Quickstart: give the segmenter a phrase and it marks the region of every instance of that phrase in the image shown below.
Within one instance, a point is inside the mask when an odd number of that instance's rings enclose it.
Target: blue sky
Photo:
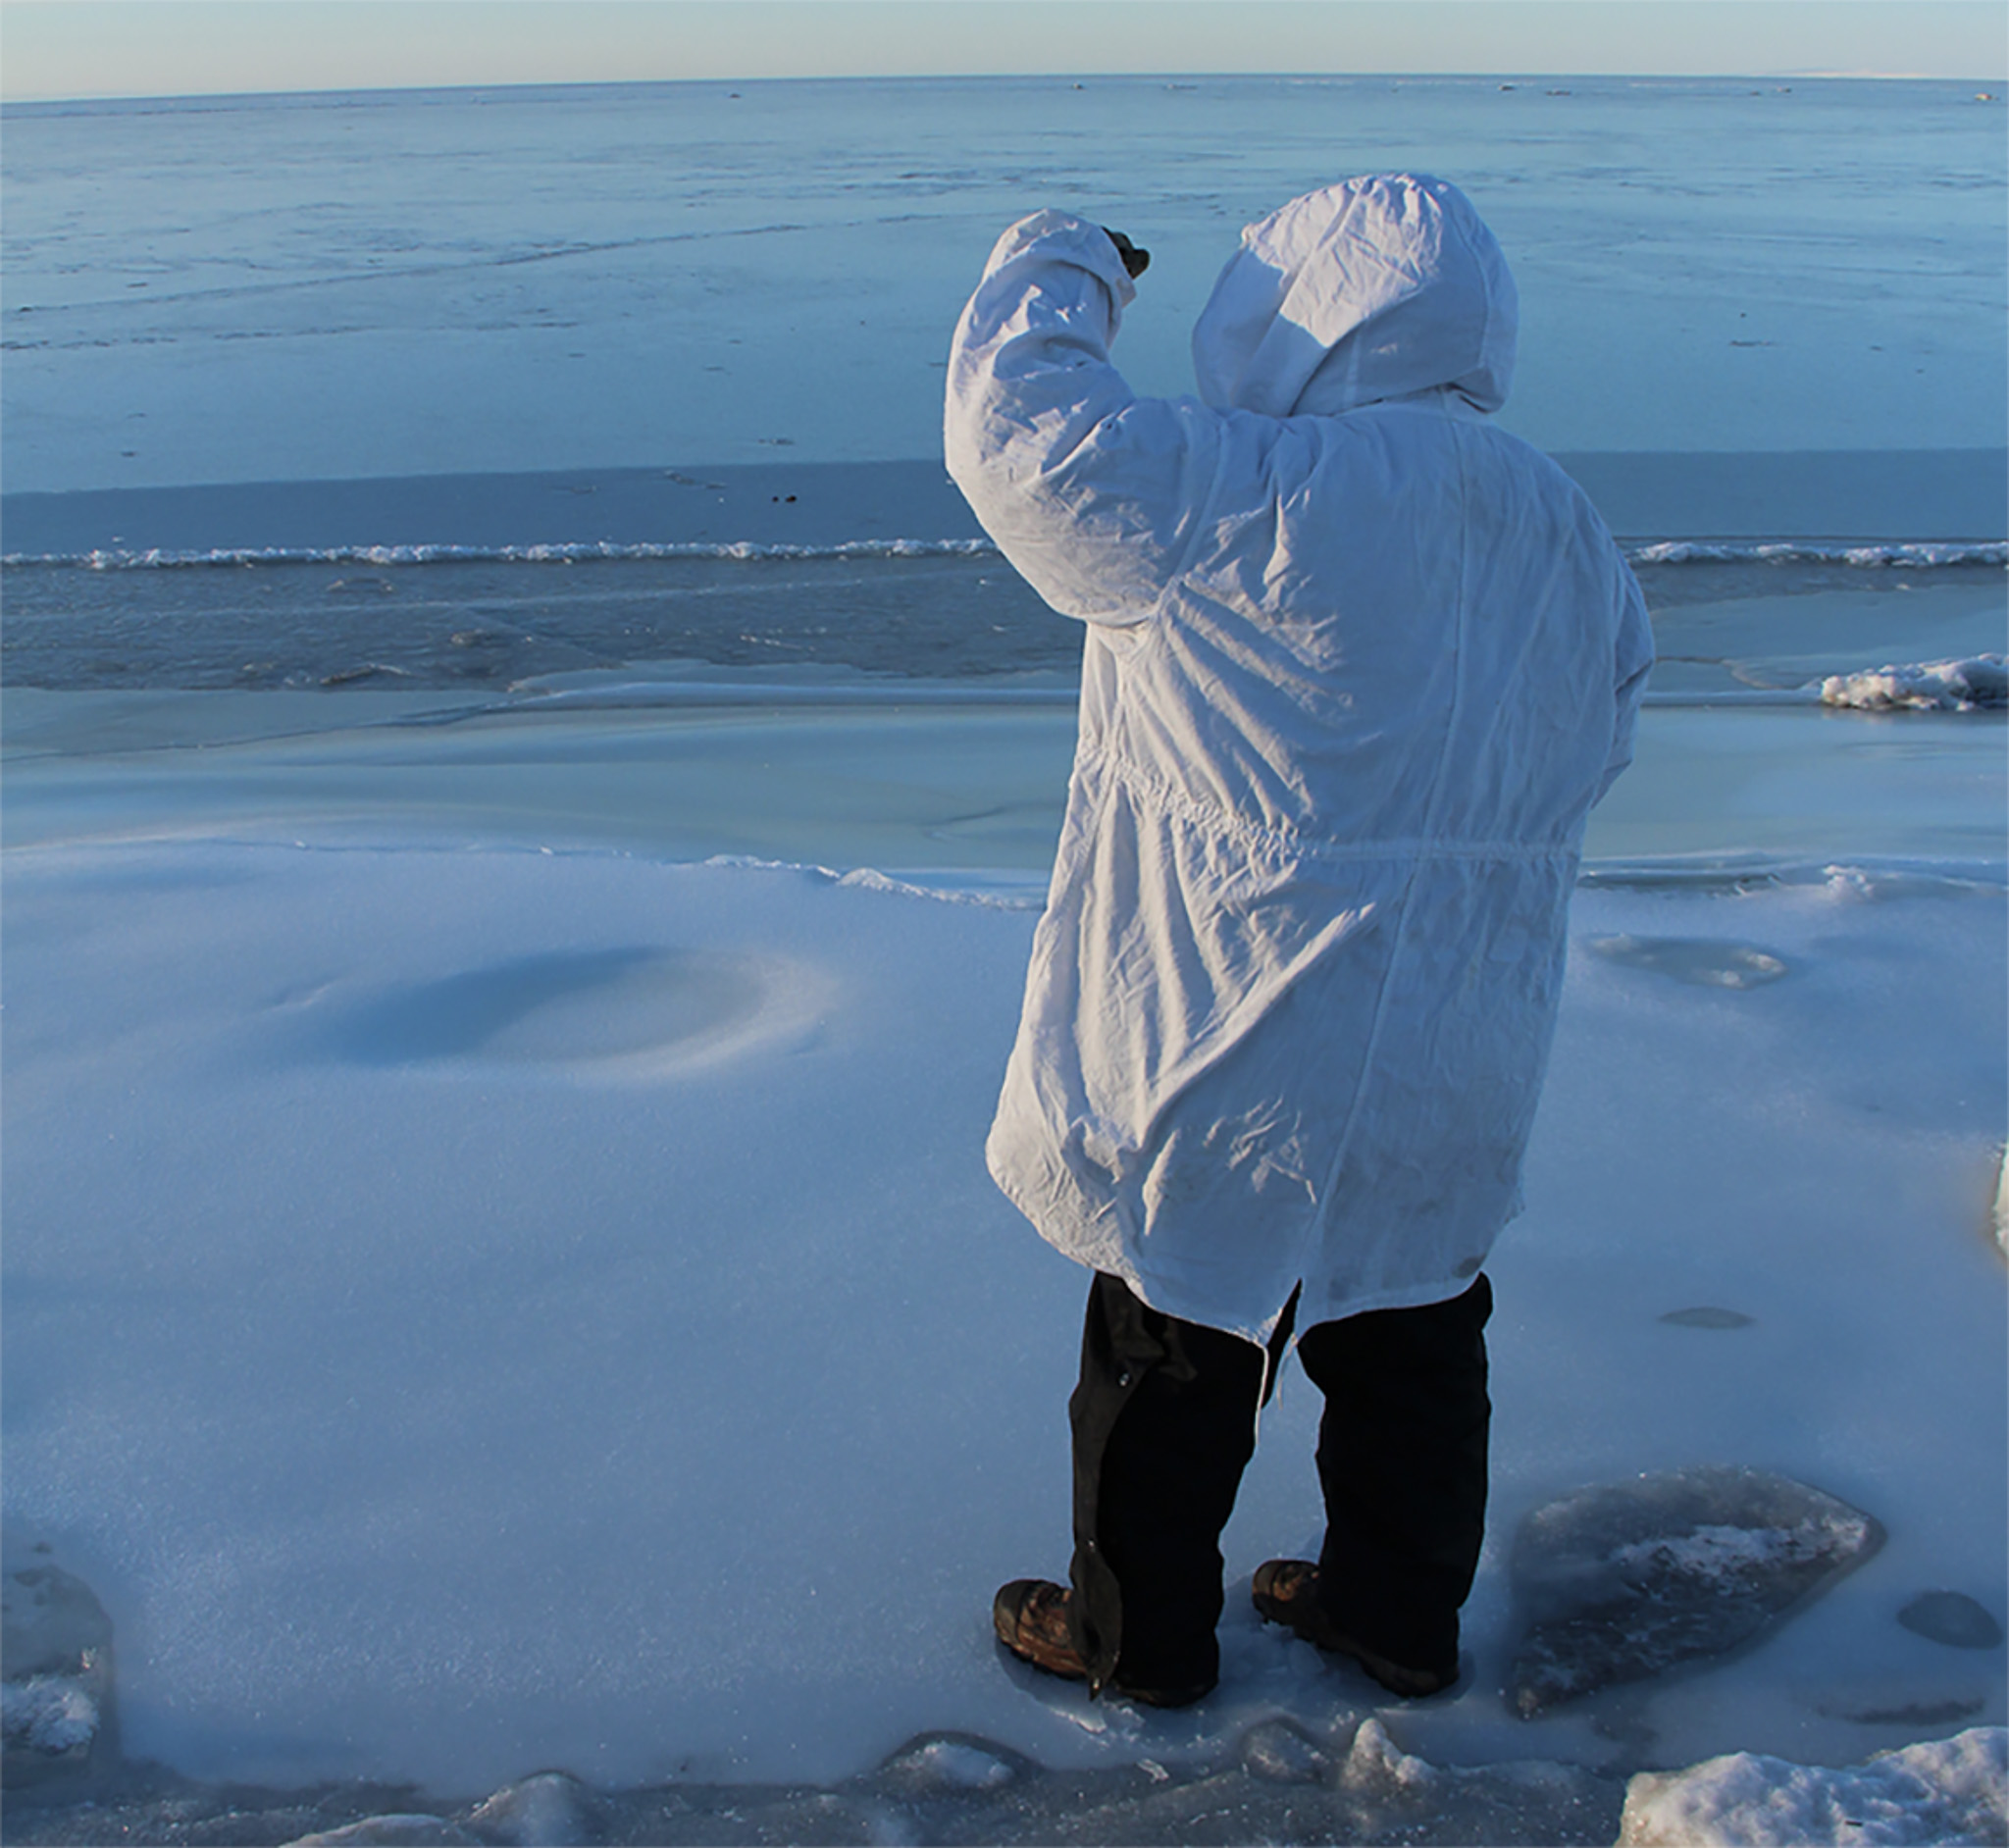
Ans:
[[[1998,81],[2009,67],[2009,12],[1994,0],[0,0],[0,94],[10,99],[424,85],[849,75],[1283,71],[1932,76]]]

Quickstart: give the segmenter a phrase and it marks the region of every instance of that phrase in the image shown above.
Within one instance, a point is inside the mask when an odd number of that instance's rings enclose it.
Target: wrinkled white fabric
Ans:
[[[1194,334],[1204,401],[1137,399],[1110,363],[1108,349],[1134,289],[1107,233],[1073,216],[1041,211],[1005,231],[955,332],[945,442],[951,472],[1004,553],[1055,609],[1087,623],[1078,745],[1060,845],[988,1155],[994,1177],[1049,1241],[1174,1316],[1263,1339],[1302,1281],[1299,1327],[1362,1310],[1438,1301],[1467,1287],[1511,1213],[1560,998],[1568,909],[1586,813],[1626,761],[1651,647],[1642,597],[1595,510],[1552,462],[1487,422],[1511,377],[1516,302],[1497,245],[1461,194],[1439,181],[1398,175],[1351,181],[1297,201],[1247,231]]]

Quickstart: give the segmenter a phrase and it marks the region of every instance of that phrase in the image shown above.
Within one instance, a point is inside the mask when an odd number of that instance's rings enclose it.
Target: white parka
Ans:
[[[1496,243],[1460,192],[1429,178],[1384,175],[1313,193],[1247,229],[1193,334],[1202,401],[1137,399],[1108,357],[1132,283],[1105,231],[1059,212],[1039,212],[1004,232],[956,330],[949,375],[945,446],[951,473],[1006,557],[1056,610],[1087,623],[1078,745],[1058,852],[988,1155],[993,1176],[1050,1242],[1177,1316],[1262,1340],[1301,1282],[1300,1327],[1367,1309],[1439,1301],[1466,1288],[1519,1202],[1518,1177],[1553,1033],[1585,814],[1624,764],[1652,649],[1641,593],[1594,509],[1552,462],[1486,420],[1507,395],[1516,326],[1515,288]]]

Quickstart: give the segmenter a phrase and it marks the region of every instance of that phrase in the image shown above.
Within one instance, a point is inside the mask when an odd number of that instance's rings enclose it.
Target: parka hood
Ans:
[[[1244,229],[1241,247],[1225,267],[1194,330],[1193,354],[1200,394],[1211,406],[1278,416],[1338,414],[1367,404],[1449,387],[1481,413],[1496,411],[1508,398],[1519,320],[1516,287],[1499,244],[1458,188],[1427,176],[1399,174],[1356,178],[1306,195]]]

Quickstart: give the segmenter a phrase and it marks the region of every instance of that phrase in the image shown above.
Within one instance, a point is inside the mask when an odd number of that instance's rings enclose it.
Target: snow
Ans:
[[[1767,1845],[1844,1844],[1880,1845],[2000,1843],[2009,1831],[2009,1735],[2000,1726],[1969,1729],[1950,1739],[1925,1742],[1874,1757],[1860,1767],[1836,1770],[1745,1753],[1716,1758],[1677,1772],[1637,1774],[1628,1787],[1620,1839],[1621,1848],[1672,1848],[1680,1843],[1713,1848],[1763,1848]]]
[[[1887,665],[1877,670],[1824,678],[1819,689],[1824,704],[1873,710],[1900,708],[1967,711],[2009,704],[2009,675],[2004,656],[1998,653],[1959,659],[1905,665]]]
[[[1207,1762],[1274,1712],[1325,1726],[1379,1711],[1383,1696],[1229,1603],[1223,1690],[1192,1715],[1152,1717],[1000,1663],[986,1617],[996,1583],[1065,1565],[1065,1420],[1083,1279],[1025,1229],[984,1177],[980,1155],[1034,913],[779,864],[679,864],[609,850],[161,839],[16,848],[8,858],[7,1521],[50,1536],[114,1617],[126,1749],[202,1775],[291,1781],[371,1774],[467,1793],[553,1765],[603,1785],[683,1777],[832,1779],[868,1767],[919,1732],[951,1728],[1054,1766]],[[1864,905],[1853,884],[1580,894],[1576,936],[1763,945],[1789,972],[1760,989],[1711,989],[1595,954],[1575,959],[1522,1219],[1498,1254],[1494,1534],[1468,1618],[1473,1674],[1459,1698],[1403,1716],[1405,1749],[1453,1764],[1603,1759],[1598,1703],[1523,1724],[1497,1694],[1516,1631],[1504,1557],[1522,1513],[1571,1486],[1715,1459],[1783,1469],[1883,1518],[1890,1544],[1748,1660],[1656,1688],[1645,1706],[1661,1761],[1820,1744],[1841,1760],[1912,1737],[1904,1710],[1952,1702],[1976,1721],[2002,1719],[2000,1657],[1942,1649],[1895,1621],[1922,1586],[1989,1591],[2003,1580],[2001,1267],[1985,1224],[2002,1112],[1998,888],[1914,878],[1901,895]],[[1227,1541],[1230,1578],[1316,1537],[1313,1393],[1288,1372]],[[1701,1300],[1753,1318],[1728,1332],[1658,1319]],[[1962,994],[1926,1034],[1904,1029],[1927,992]]]

